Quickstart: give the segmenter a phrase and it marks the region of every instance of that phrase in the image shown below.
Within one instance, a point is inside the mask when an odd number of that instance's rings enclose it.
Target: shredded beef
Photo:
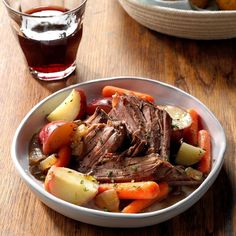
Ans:
[[[124,126],[121,122],[113,122],[111,121],[106,124],[94,124],[90,127],[88,132],[83,141],[84,141],[84,147],[85,153],[84,151],[83,155],[79,158],[83,160],[80,162],[80,166],[79,170],[83,172],[86,171],[90,171],[92,168],[99,160],[101,158],[107,153],[115,153],[121,147],[126,136],[126,130]]]
[[[158,153],[163,160],[168,160],[169,154],[170,141],[171,127],[171,119],[169,115],[165,110],[161,110],[153,104],[143,100],[135,96],[126,95],[122,96],[115,95],[118,97],[116,99],[117,103],[109,113],[109,117],[114,120],[118,120],[124,122],[131,138],[131,146],[124,155],[130,156],[145,155],[145,154]]]
[[[85,123],[89,125],[93,124],[102,123],[107,123],[107,122],[109,118],[106,112],[100,108],[98,107],[97,107],[93,115],[88,118],[85,122]]]
[[[149,102],[143,100],[135,96],[129,95],[118,96],[117,94],[113,99],[113,109],[107,114],[102,110],[97,108],[94,114],[85,121],[89,128],[88,132],[83,139],[84,147],[84,152],[79,158],[79,164],[78,171],[85,173],[91,173],[101,182],[119,182],[140,181],[153,180],[159,182],[165,181],[172,185],[190,184],[190,185],[199,183],[187,176],[184,170],[180,167],[173,166],[169,161],[171,129],[171,119],[168,113]]]
[[[172,165],[167,161],[162,160],[158,154],[151,154],[146,156],[140,157],[128,157],[122,158],[117,155],[108,154],[101,158],[98,164],[93,168],[92,173],[100,182],[123,182],[138,181],[153,180],[159,182],[166,182],[172,184],[177,184],[177,185],[183,181],[186,183],[192,184],[192,179],[186,175],[185,171],[180,167],[176,167]]]

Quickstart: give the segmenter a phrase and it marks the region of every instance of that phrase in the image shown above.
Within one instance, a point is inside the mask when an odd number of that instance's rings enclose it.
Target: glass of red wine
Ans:
[[[38,79],[46,81],[59,80],[63,79],[70,75],[76,68],[76,56],[82,36],[83,24],[83,19],[85,10],[86,0],[3,0],[8,11],[8,13],[11,19],[11,25],[16,35],[27,62],[31,74]]]

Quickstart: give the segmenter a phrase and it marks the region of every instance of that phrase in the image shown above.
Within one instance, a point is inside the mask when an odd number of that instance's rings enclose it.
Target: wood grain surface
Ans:
[[[35,235],[85,235],[89,236],[112,235],[197,235],[236,235],[236,137],[236,39],[221,41],[195,41],[170,37],[151,31],[140,25],[130,18],[120,6],[116,0],[90,0],[87,5],[82,42],[79,49],[77,59],[77,73],[73,75],[66,81],[58,83],[41,83],[31,77],[25,64],[23,56],[10,28],[6,10],[0,3],[0,104],[1,117],[0,160],[0,235],[8,236]],[[113,229],[98,227],[78,222],[65,217],[53,211],[40,202],[20,178],[12,162],[10,154],[11,143],[15,130],[26,113],[38,102],[54,91],[74,83],[105,77],[127,75],[140,76],[162,81],[178,87],[197,97],[210,108],[222,124],[227,136],[227,147],[224,166],[219,176],[213,185],[200,201],[184,213],[170,220],[154,226],[138,229]]]

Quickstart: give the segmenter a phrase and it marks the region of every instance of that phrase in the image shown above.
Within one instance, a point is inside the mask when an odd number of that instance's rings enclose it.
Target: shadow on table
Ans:
[[[232,186],[229,178],[224,168],[223,167],[216,181],[204,196],[195,205],[185,212],[165,222],[149,227],[131,229],[127,228],[107,228],[90,225],[73,220],[63,216],[42,204],[45,212],[50,215],[50,217],[54,223],[55,231],[60,233],[60,235],[91,235],[98,236],[102,235],[107,236],[113,235],[118,236],[128,235],[130,236],[147,235],[145,236],[156,235],[164,236],[181,235],[202,236],[216,234],[220,233],[225,234],[221,231],[233,232],[233,224],[231,215],[233,199]]]
[[[173,84],[189,93],[189,89],[187,83],[188,79],[197,80],[201,87],[206,87],[206,94],[211,93],[217,80],[235,88],[236,86],[236,69],[235,65],[236,57],[236,39],[203,41],[204,40],[195,40],[179,38],[162,34],[148,29],[140,25],[136,25],[136,31],[129,32],[130,27],[124,28],[124,30],[126,37],[123,38],[122,46],[127,58],[130,60],[130,65],[132,65],[136,68],[143,68],[135,70],[150,76],[167,83],[175,83]]]
[[[91,77],[91,74],[95,76],[91,78],[96,78],[97,75],[97,78],[102,77],[89,69],[86,65],[79,63],[78,64],[76,70],[70,75],[64,79],[57,81],[42,81],[35,78],[35,79],[41,86],[45,88],[52,93],[69,86],[79,83],[87,81],[89,77],[90,78]],[[87,76],[87,74],[90,75],[90,77]]]
[[[50,92],[52,93],[69,86],[79,83],[86,82],[86,81],[96,79],[103,78],[104,76],[98,72],[91,70],[87,65],[80,63],[76,66],[78,67],[71,75],[66,78],[59,81],[50,81],[52,82],[46,81],[41,81],[37,79],[35,79],[41,86],[45,88]]]
[[[169,48],[168,52],[173,55],[173,68],[176,67],[176,73],[188,78],[188,76],[191,76],[191,71],[195,79],[199,80],[202,85],[209,87],[214,80],[219,79],[223,79],[228,85],[236,87],[236,69],[235,65],[236,59],[236,38],[232,39],[220,40],[196,40],[186,39],[163,35],[154,31],[148,30],[158,41],[159,44],[163,44],[164,48]]]
[[[48,90],[52,93],[69,86],[77,83],[77,77],[78,79],[77,73],[76,71],[71,74],[71,75],[64,79],[57,81],[43,81],[36,79],[35,79],[40,85]]]

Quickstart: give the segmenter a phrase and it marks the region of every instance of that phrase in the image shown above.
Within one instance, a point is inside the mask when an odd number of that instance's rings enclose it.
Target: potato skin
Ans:
[[[191,3],[196,6],[200,8],[205,8],[208,4],[209,1],[207,0],[190,0]]]
[[[216,2],[218,6],[221,10],[236,10],[236,0],[216,0]]]
[[[98,191],[98,183],[94,177],[89,175],[84,174],[68,168],[52,166],[49,170],[46,177],[44,185],[45,189],[50,193],[59,198],[68,202],[78,205],[83,205],[95,197]]]

